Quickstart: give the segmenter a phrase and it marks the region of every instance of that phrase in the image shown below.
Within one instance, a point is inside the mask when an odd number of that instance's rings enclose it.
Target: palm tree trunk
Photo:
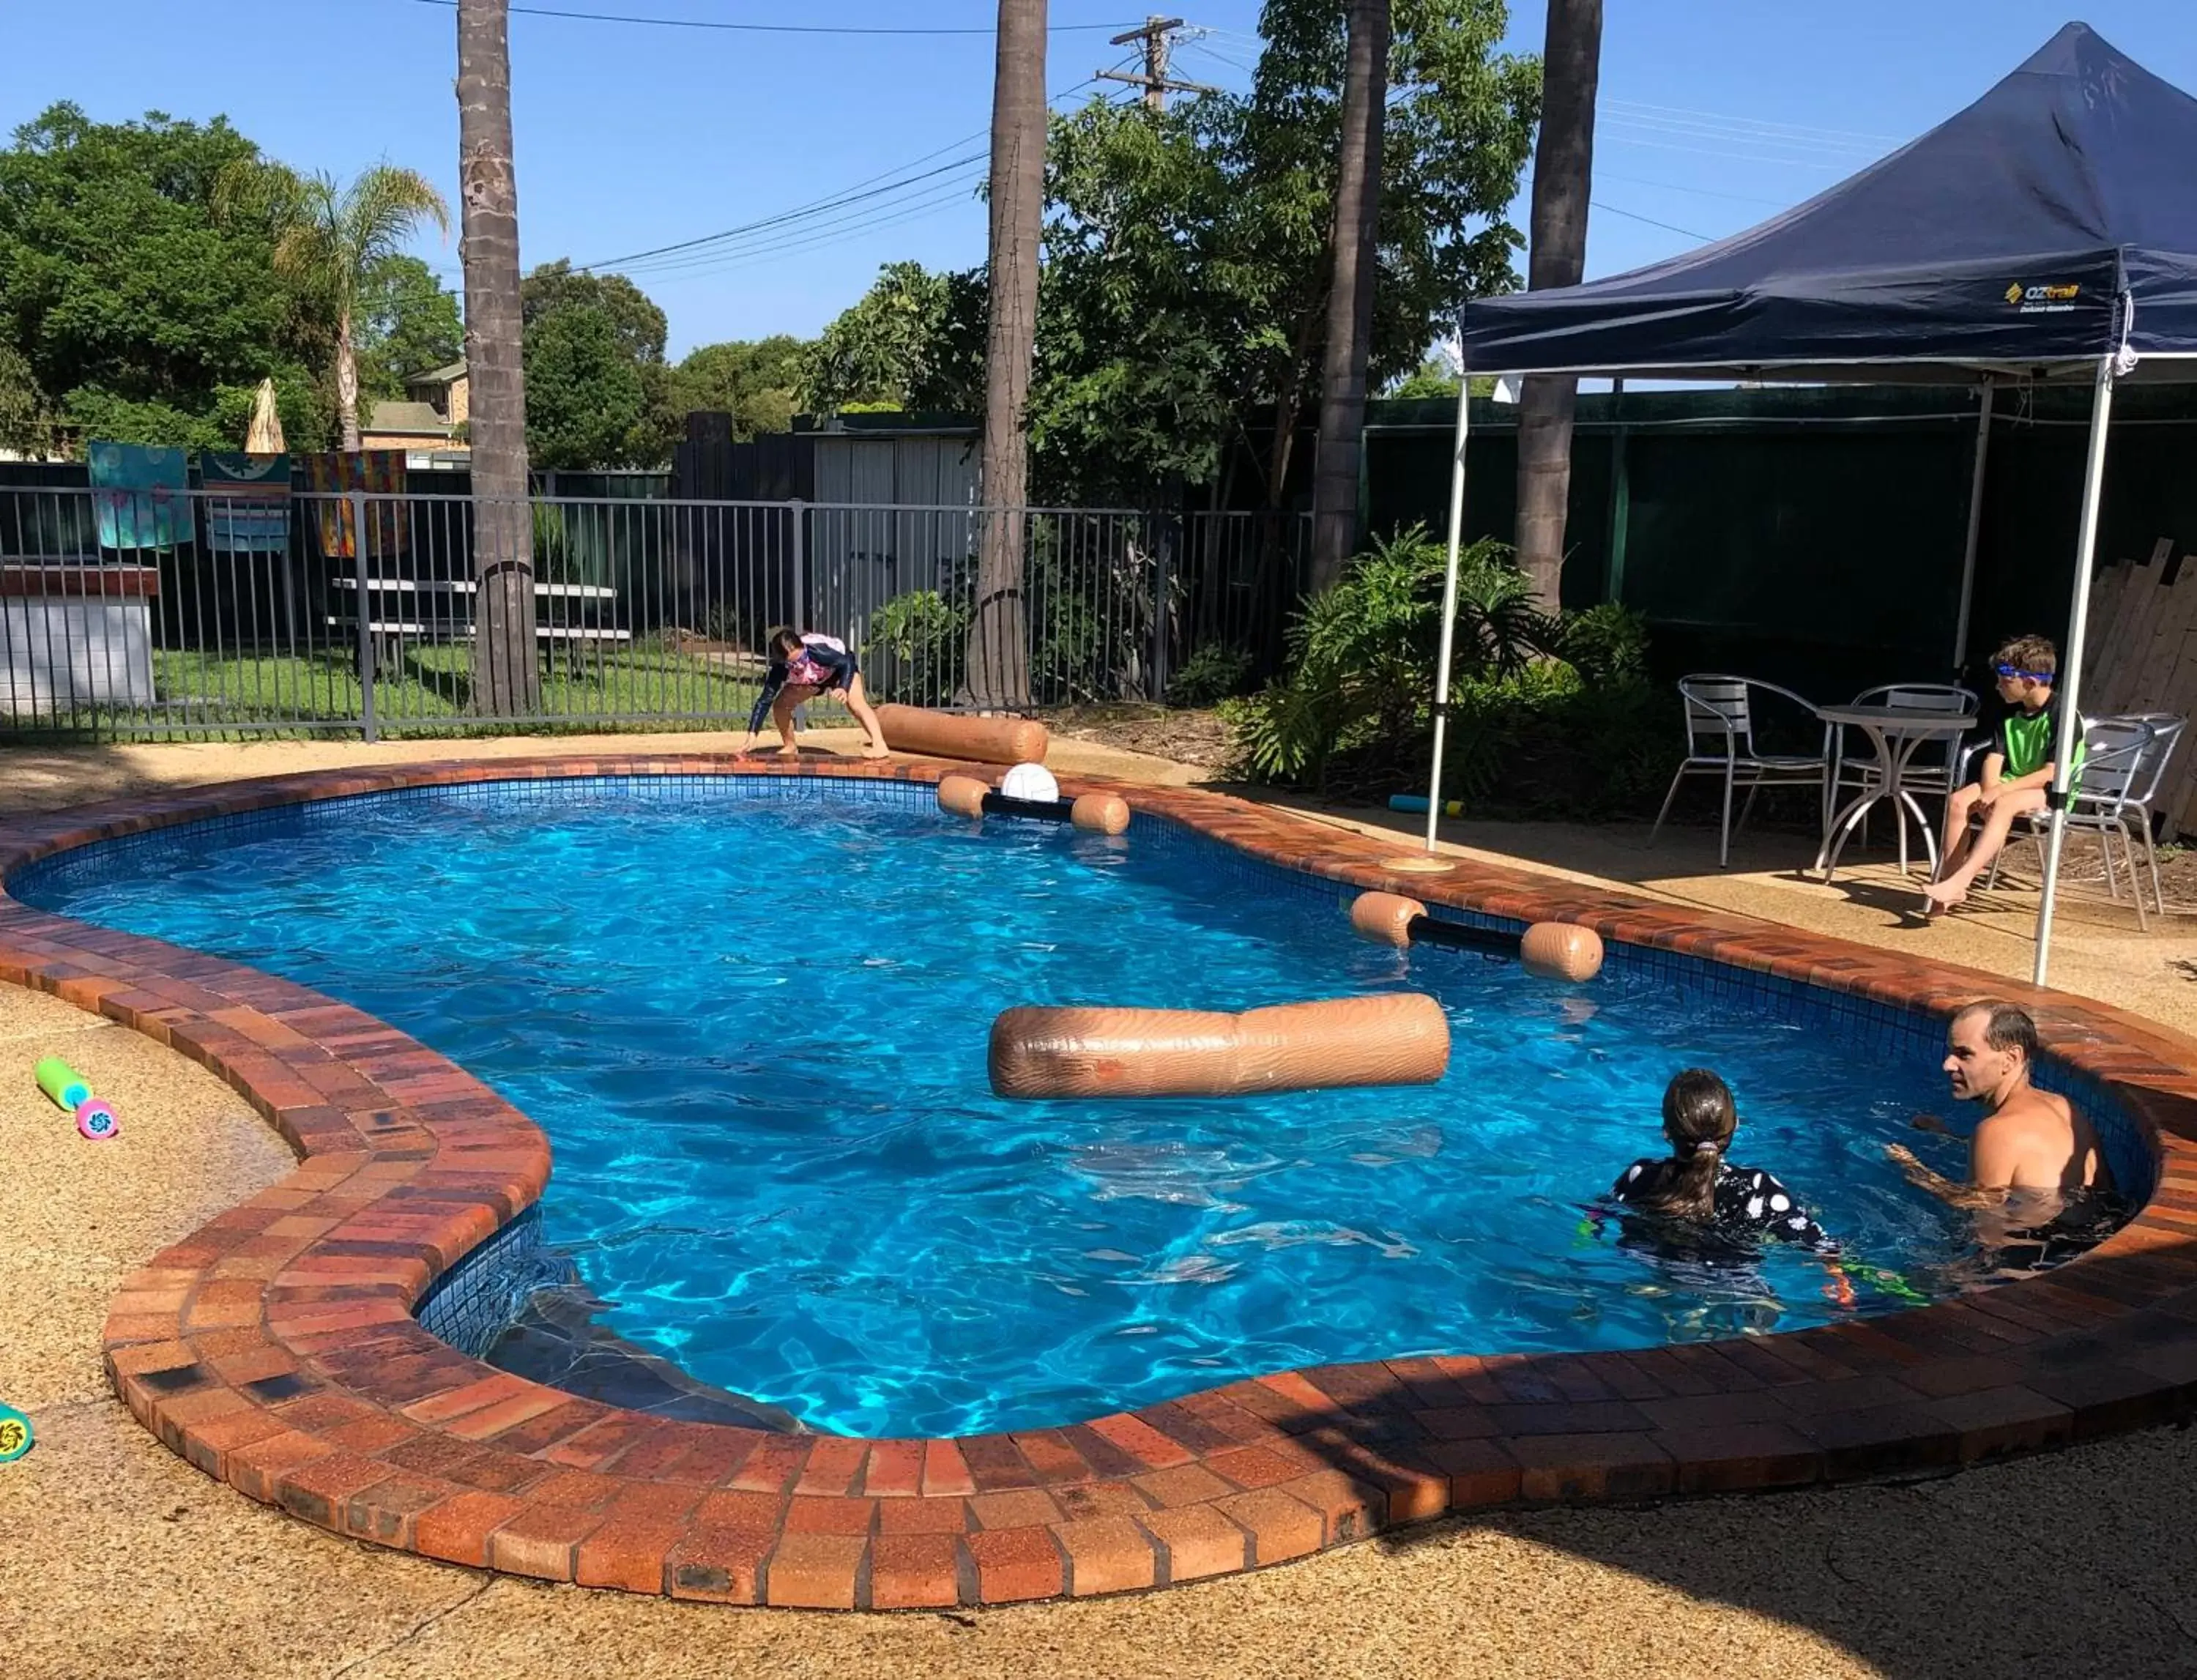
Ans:
[[[507,0],[459,0],[457,9],[463,272],[477,578],[473,703],[495,717],[516,717],[538,712],[540,704],[521,348],[520,272],[507,49]]]
[[[989,289],[982,490],[984,504],[966,680],[971,701],[983,709],[1023,709],[1029,704],[1029,655],[1023,587],[1028,460],[1024,421],[1034,349],[1047,109],[1045,84],[1046,0],[1000,0],[990,152]]]
[[[1574,285],[1583,278],[1591,191],[1593,137],[1603,8],[1602,0],[1549,0],[1545,49],[1543,115],[1536,148],[1529,244],[1529,289]],[[1524,380],[1519,416],[1516,541],[1517,558],[1544,611],[1559,607],[1577,379],[1545,376]]]
[[[1357,541],[1361,449],[1372,322],[1390,26],[1390,0],[1351,0],[1339,162],[1330,242],[1332,281],[1329,293],[1320,420],[1315,459],[1311,591],[1319,594],[1336,583]]]
[[[336,378],[342,450],[354,455],[362,449],[358,420],[358,380],[351,312],[347,308],[339,315],[336,350]]]

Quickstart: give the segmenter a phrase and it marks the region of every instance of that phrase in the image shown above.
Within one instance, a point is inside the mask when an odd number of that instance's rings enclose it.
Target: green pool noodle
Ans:
[[[30,1420],[25,1414],[3,1404],[0,1404],[0,1463],[4,1463],[20,1457],[29,1451],[33,1442],[33,1434]]]
[[[40,1088],[51,1100],[66,1111],[72,1113],[93,1095],[89,1082],[59,1057],[49,1057],[41,1059],[35,1066],[34,1075]]]
[[[1929,1305],[1929,1297],[1914,1288],[1902,1275],[1867,1263],[1842,1260],[1839,1264],[1847,1274],[1871,1285],[1884,1293],[1912,1305]]]

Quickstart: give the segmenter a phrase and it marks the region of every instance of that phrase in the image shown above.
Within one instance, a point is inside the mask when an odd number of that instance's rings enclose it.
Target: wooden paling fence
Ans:
[[[2175,554],[2172,538],[2159,538],[2145,559],[2119,560],[2094,577],[2089,606],[2089,635],[2079,701],[2087,716],[2155,712],[2186,716],[2197,715],[2197,554]],[[2178,750],[2168,768],[2156,806],[2168,837],[2197,829],[2197,754]]]

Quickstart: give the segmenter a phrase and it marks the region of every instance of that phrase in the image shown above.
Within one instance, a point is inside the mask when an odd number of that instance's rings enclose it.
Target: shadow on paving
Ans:
[[[1609,1356],[1544,1355],[1323,1367],[1304,1373],[1333,1403],[1272,1420],[1359,1486],[1360,1517],[1382,1547],[1400,1552],[1500,1532],[1825,1637],[1898,1680],[2032,1673],[2197,1676],[2197,1550],[2188,1514],[2197,1506],[2197,1295],[2195,1241],[2084,1260],[2050,1274],[2061,1324],[2091,1314],[2088,1326],[2032,1332],[1974,1306],[1916,1310],[1873,1319],[1845,1375],[1788,1364],[1765,1342],[1680,1345]],[[1794,1332],[1809,1362],[1841,1357],[1836,1331]],[[1451,1497],[1509,1506],[1414,1523]],[[1705,1651],[1702,1674],[1722,1671]]]

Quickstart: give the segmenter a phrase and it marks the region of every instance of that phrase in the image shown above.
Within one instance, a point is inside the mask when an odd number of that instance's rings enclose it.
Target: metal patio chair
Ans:
[[[1756,694],[1776,696],[1813,716],[1817,709],[1801,696],[1772,683],[1722,674],[1691,674],[1678,684],[1684,705],[1689,753],[1675,773],[1649,842],[1654,845],[1684,779],[1690,775],[1719,777],[1724,784],[1719,867],[1728,866],[1734,790],[1744,787],[1748,795],[1736,826],[1742,829],[1762,787],[1816,785],[1827,817],[1830,806],[1829,781],[1833,731],[1824,725],[1823,744],[1814,755],[1764,752],[1754,742]]]

